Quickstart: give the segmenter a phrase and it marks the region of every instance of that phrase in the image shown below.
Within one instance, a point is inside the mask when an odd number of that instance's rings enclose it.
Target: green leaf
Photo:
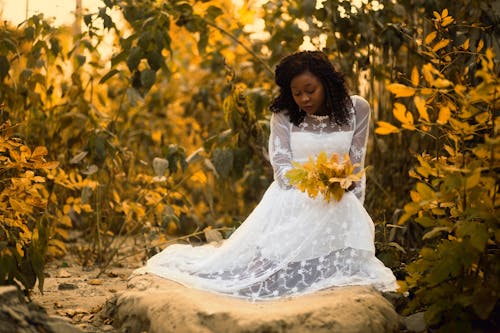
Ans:
[[[127,58],[127,53],[124,51],[123,51],[118,54],[113,56],[111,59],[111,67],[113,67],[117,64],[123,61]]]
[[[83,20],[84,18],[84,24],[85,22],[86,26],[90,26],[90,25],[92,21],[92,14],[86,14],[88,15],[84,15]]]
[[[489,287],[480,287],[475,289],[473,296],[473,300],[472,307],[475,313],[480,319],[484,320],[488,319],[496,304],[500,296],[493,290]]]
[[[422,226],[426,228],[435,226],[437,222],[436,221],[436,220],[428,216],[423,215],[416,218],[415,219],[416,222]]]
[[[166,157],[169,162],[168,166],[171,173],[177,172],[179,165],[182,171],[187,167],[187,163],[186,161],[184,148],[180,146],[174,144],[170,144],[168,147]]]
[[[50,47],[51,53],[55,56],[61,51],[60,42],[59,44],[59,39],[55,38],[51,38],[50,41]]]
[[[148,90],[152,87],[156,80],[156,73],[155,71],[150,69],[147,69],[141,72],[141,82],[143,87],[147,90]]]
[[[109,79],[115,75],[120,72],[120,71],[116,69],[112,69],[112,70],[108,72],[108,73],[103,76],[99,82],[99,84],[103,84],[104,83]]]
[[[157,70],[162,66],[163,62],[163,57],[160,52],[156,49],[152,51],[147,53],[146,57],[149,65],[153,70]]]
[[[209,20],[213,21],[219,16],[223,14],[223,11],[218,7],[211,5],[206,11],[206,16]]]
[[[111,29],[114,25],[114,24],[111,17],[109,15],[105,14],[103,16],[102,14],[103,24],[104,29]]]
[[[81,66],[85,63],[86,59],[87,58],[83,55],[77,55],[76,58],[77,63],[80,67]]]
[[[142,50],[138,47],[132,47],[130,51],[129,55],[127,59],[127,65],[130,71],[131,71],[135,70],[138,66],[142,58],[143,54]]]
[[[489,234],[486,225],[480,222],[476,221],[464,221],[466,222],[461,222],[457,224],[457,231],[456,229],[457,236],[464,238],[468,237],[470,240],[472,246],[479,251],[483,252],[486,246],[487,242],[489,238]]]
[[[24,31],[24,37],[29,40],[32,40],[34,37],[35,33],[35,29],[33,27],[29,26]]]
[[[215,167],[219,175],[224,178],[228,177],[230,172],[233,167],[233,157],[234,159],[233,153],[230,149],[224,148],[216,148],[212,153],[212,160]]]
[[[205,51],[208,44],[208,31],[204,30],[206,31],[200,31],[199,38],[198,42],[197,43],[198,52],[202,55],[205,54]]]

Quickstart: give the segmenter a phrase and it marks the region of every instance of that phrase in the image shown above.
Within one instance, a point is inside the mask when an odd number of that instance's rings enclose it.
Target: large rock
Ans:
[[[128,333],[142,332],[159,333],[177,332],[218,333],[227,332],[234,333],[315,332],[367,333],[374,332],[387,333],[399,331],[399,317],[390,303],[371,287],[358,286],[335,288],[304,296],[274,301],[252,302],[184,287],[175,282],[150,275],[134,276],[129,283],[129,289],[116,295],[106,303],[102,315],[113,320],[113,325]]]
[[[60,319],[48,316],[45,310],[35,303],[25,303],[23,297],[19,293],[16,287],[11,286],[0,287],[0,333],[36,333],[40,332],[51,333],[84,333],[81,330]]]

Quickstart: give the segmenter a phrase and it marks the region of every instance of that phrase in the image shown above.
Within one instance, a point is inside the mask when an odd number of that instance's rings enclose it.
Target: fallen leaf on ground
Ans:
[[[92,280],[88,280],[87,283],[91,285],[102,285],[102,280],[98,279],[90,279]]]

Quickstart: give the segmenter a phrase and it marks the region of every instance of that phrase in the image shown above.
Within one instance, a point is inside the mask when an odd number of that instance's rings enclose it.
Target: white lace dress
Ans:
[[[150,259],[145,266],[135,273],[152,273],[178,282],[187,286],[224,294],[256,300],[299,295],[334,286],[357,285],[373,285],[381,291],[396,290],[395,276],[375,256],[373,222],[363,207],[364,181],[357,185],[354,191],[346,193],[340,201],[327,203],[323,198],[311,199],[307,194],[289,186],[284,174],[292,167],[291,161],[304,162],[311,156],[321,151],[342,155],[349,153],[352,161],[363,164],[367,140],[370,109],[368,103],[359,96],[352,96],[354,107],[350,124],[342,127],[330,122],[328,117],[307,116],[300,126],[294,126],[284,113],[273,114],[271,121],[271,133],[269,143],[269,157],[274,170],[274,181],[267,190],[260,202],[237,230],[220,245],[195,246],[180,244],[172,245]]]

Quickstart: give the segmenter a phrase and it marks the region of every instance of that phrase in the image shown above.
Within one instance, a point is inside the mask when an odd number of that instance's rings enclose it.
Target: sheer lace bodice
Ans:
[[[316,155],[323,150],[329,155],[335,153],[342,157],[348,153],[352,162],[360,164],[360,168],[364,168],[364,164],[368,134],[370,114],[369,104],[360,96],[351,97],[354,106],[351,112],[351,117],[348,124],[341,126],[330,120],[328,116],[306,116],[303,122],[298,126],[293,125],[289,120],[285,112],[273,114],[271,121],[271,133],[269,141],[269,156],[274,172],[274,178],[280,186],[287,189],[291,188],[285,175],[292,167],[292,160],[301,163],[307,161],[308,157]],[[356,186],[353,191],[360,201],[364,202],[365,182],[365,177]]]

